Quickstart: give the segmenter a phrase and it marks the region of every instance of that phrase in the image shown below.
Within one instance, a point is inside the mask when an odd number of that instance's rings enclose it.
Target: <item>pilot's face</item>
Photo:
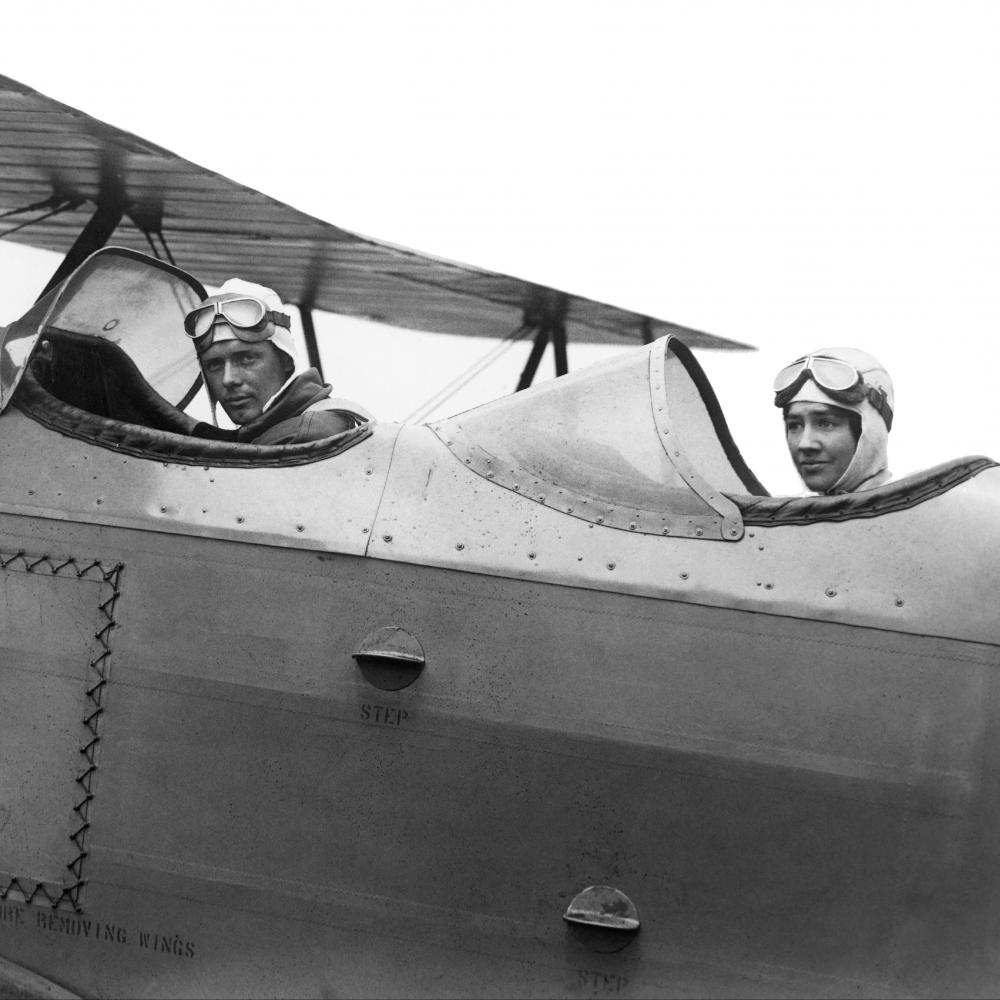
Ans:
[[[831,489],[846,471],[855,453],[857,442],[847,412],[836,407],[814,402],[795,402],[788,407],[785,417],[786,439],[792,459],[802,479],[809,490],[822,493]]]
[[[238,340],[228,340],[212,344],[201,357],[202,368],[210,394],[223,408],[229,418],[237,425],[247,424],[261,415],[268,400],[281,388],[290,373],[290,360],[270,342],[248,343]]]

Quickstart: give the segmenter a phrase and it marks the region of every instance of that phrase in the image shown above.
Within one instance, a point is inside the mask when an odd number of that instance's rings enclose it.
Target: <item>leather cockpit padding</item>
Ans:
[[[148,383],[135,363],[119,345],[101,338],[48,327],[40,339],[29,366],[39,384],[55,398],[95,415],[180,434],[192,434],[198,422],[168,401]]]
[[[843,494],[800,497],[761,497],[731,494],[730,498],[740,509],[744,524],[748,526],[781,525],[802,525],[825,521],[841,521],[879,516],[907,509],[946,492],[999,463],[983,455],[956,459],[906,477],[873,490]]]
[[[351,447],[371,434],[373,426],[369,423],[334,436],[304,443],[284,445],[259,445],[211,440],[113,419],[91,413],[58,399],[41,386],[30,367],[24,374],[12,400],[13,404],[23,413],[41,424],[62,434],[124,454],[178,464],[252,468],[306,464],[328,458]]]

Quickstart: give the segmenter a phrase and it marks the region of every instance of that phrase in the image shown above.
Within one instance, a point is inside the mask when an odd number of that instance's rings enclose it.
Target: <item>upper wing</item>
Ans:
[[[311,216],[45,96],[9,78],[0,76],[0,237],[65,254],[90,221],[110,229],[111,243],[145,251],[166,249],[173,262],[196,275],[204,284],[217,285],[237,274],[274,288],[286,302],[425,331],[503,337],[544,309],[565,310],[568,337],[574,341],[625,344],[678,332],[690,347],[754,349],[746,345],[573,294],[537,286],[517,278],[448,261],[356,235]]]

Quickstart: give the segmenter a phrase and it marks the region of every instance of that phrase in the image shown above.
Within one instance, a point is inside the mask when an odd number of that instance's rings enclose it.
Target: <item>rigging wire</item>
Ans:
[[[50,207],[58,205],[60,201],[56,196],[49,196],[49,197],[28,205],[6,211],[0,213],[0,218],[5,218],[14,215]]]
[[[51,210],[36,218],[27,220],[12,228],[0,233],[0,239],[27,227],[33,225],[62,212],[69,210],[74,210],[80,206],[85,199],[81,198],[58,199],[53,196],[43,201],[19,208],[13,209],[0,214],[0,218],[4,218],[27,211],[34,211],[40,208],[52,206]]]
[[[523,324],[506,336],[485,355],[468,368],[413,411],[402,421],[404,424],[421,422],[435,409],[449,400],[469,382],[497,360],[515,343],[535,328],[531,325]]]

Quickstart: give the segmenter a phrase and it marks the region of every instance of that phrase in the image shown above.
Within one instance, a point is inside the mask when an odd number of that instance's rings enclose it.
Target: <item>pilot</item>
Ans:
[[[888,434],[893,420],[894,390],[890,375],[874,357],[858,349],[840,347],[823,349],[800,358],[780,371],[774,381],[775,405],[783,410],[786,439],[793,462],[806,487],[814,494],[844,494],[874,489],[890,481],[887,453]]]
[[[194,343],[211,403],[213,422],[216,426],[209,436],[259,444],[292,444],[324,438],[350,430],[373,418],[361,406],[346,400],[332,398],[330,386],[322,382],[316,369],[303,366],[290,329],[290,317],[274,290],[239,279],[230,279],[184,318],[185,331]],[[230,433],[217,427],[217,404],[237,427]]]

